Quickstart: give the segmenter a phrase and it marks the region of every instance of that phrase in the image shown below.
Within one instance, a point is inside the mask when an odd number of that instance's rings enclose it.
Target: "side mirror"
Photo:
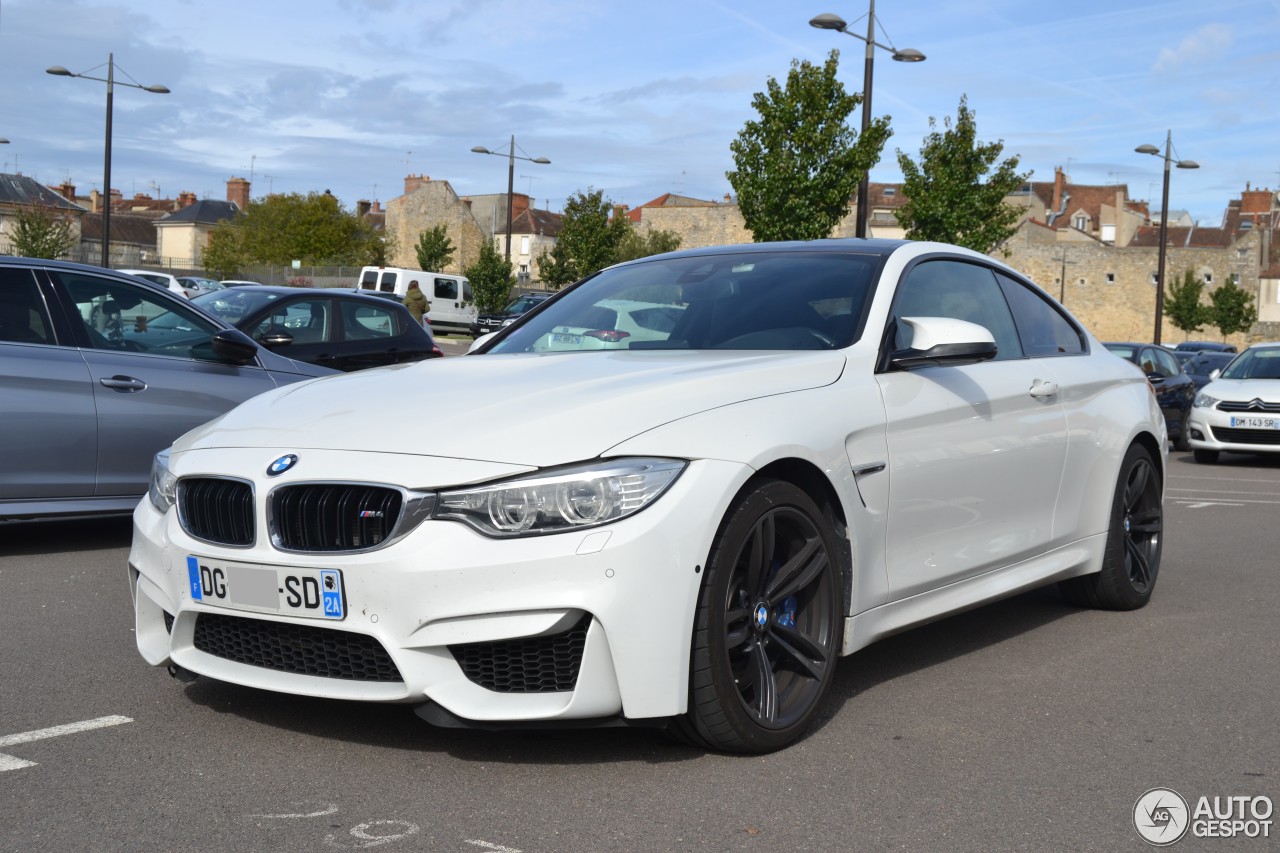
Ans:
[[[285,330],[273,326],[268,332],[263,335],[260,342],[265,346],[272,349],[289,345],[294,341],[292,334]]]
[[[1216,368],[1210,372],[1209,377],[1210,380],[1216,380],[1221,374],[1221,369]]]
[[[983,326],[951,318],[931,317],[903,317],[899,322],[909,327],[912,333],[910,348],[893,351],[889,359],[890,369],[908,369],[927,366],[947,366],[969,364],[992,359],[997,355],[997,349],[992,333]]]
[[[212,335],[209,346],[214,360],[222,361],[235,365],[243,365],[252,363],[257,357],[259,347],[252,339],[238,329],[231,328],[219,330]]]
[[[487,343],[494,333],[491,332],[481,336],[473,340],[467,351],[467,355],[477,351]]]

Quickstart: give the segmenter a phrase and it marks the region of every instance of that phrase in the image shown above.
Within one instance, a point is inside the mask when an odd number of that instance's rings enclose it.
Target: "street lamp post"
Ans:
[[[94,77],[84,73],[74,73],[61,66],[53,66],[46,69],[46,73],[57,76],[77,77],[106,83],[106,108],[103,187],[105,199],[103,208],[102,251],[101,265],[105,268],[110,268],[109,246],[110,241],[111,166],[113,101],[113,90],[115,85],[125,86],[159,94],[167,94],[171,91],[163,85],[144,86],[133,82],[116,82],[114,78],[114,67],[113,54],[109,53],[107,77],[103,78]]]
[[[475,153],[498,156],[507,156],[509,162],[507,198],[506,233],[506,244],[505,259],[509,265],[511,258],[512,231],[514,167],[516,158],[538,164],[550,164],[550,160],[544,157],[531,157],[515,155],[515,146],[514,135],[511,135],[509,151],[505,155],[501,152],[492,151],[482,146],[475,146],[470,150]]]
[[[870,127],[873,74],[874,49],[878,47],[890,51],[894,60],[904,62],[919,62],[927,59],[923,53],[909,48],[900,50],[890,45],[881,44],[875,41],[875,1],[870,0],[866,38],[849,31],[847,23],[837,15],[830,13],[819,14],[810,20],[810,25],[817,28],[837,31],[863,41],[865,45],[864,78],[862,100],[861,130],[864,135]],[[869,173],[863,175],[858,187],[855,226],[855,236],[862,238],[868,237],[869,201]]]
[[[1179,168],[1188,169],[1199,169],[1199,163],[1189,160],[1172,160],[1171,129],[1167,133],[1165,149],[1163,155],[1155,145],[1145,144],[1134,148],[1136,152],[1163,158],[1163,181],[1161,215],[1159,234],[1158,259],[1153,344],[1161,345],[1162,319],[1165,289],[1165,271],[1168,222],[1168,202],[1170,179],[1170,166],[1171,162]]]

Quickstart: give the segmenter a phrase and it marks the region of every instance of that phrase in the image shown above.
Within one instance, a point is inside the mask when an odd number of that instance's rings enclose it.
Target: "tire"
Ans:
[[[1180,432],[1174,444],[1174,449],[1179,452],[1187,452],[1192,450],[1190,443],[1189,428],[1189,423],[1188,418],[1184,416],[1182,423]]]
[[[1196,449],[1194,452],[1194,458],[1197,463],[1204,464],[1214,464],[1218,462],[1219,456],[1219,451],[1211,450]]]
[[[1125,456],[1115,490],[1102,568],[1100,572],[1063,581],[1059,586],[1067,600],[1077,605],[1114,610],[1131,610],[1140,608],[1150,600],[1159,570],[1163,541],[1162,485],[1159,472],[1148,451],[1140,445],[1131,445]]]
[[[742,495],[721,524],[710,555],[697,608],[692,639],[689,711],[673,722],[673,735],[688,742],[726,752],[765,753],[780,749],[797,739],[812,722],[829,688],[842,644],[844,598],[836,535],[828,519],[809,496],[794,485],[778,480],[761,480],[752,491]]]

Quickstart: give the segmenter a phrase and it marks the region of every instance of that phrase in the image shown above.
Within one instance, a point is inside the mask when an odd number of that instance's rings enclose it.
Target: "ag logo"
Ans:
[[[291,469],[298,461],[298,456],[294,454],[287,454],[276,459],[269,465],[266,471],[268,476],[277,476]]]
[[[1189,825],[1189,811],[1186,802],[1181,795],[1171,789],[1163,788],[1153,788],[1142,795],[1134,805],[1133,819],[1136,830],[1145,841],[1156,846],[1167,846],[1179,841],[1185,834]]]

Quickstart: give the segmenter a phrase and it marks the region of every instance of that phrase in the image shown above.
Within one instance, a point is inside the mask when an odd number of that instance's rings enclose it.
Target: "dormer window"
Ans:
[[[892,187],[886,187],[883,191],[883,196],[889,197],[896,196],[896,188]]]
[[[1078,230],[1083,231],[1088,230],[1089,220],[1088,216],[1083,213],[1077,213],[1072,219],[1072,227]]]

